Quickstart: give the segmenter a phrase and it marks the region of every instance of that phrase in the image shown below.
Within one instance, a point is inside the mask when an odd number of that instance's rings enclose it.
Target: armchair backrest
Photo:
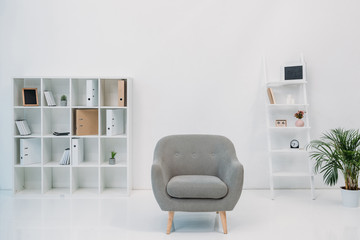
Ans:
[[[169,177],[180,175],[210,175],[217,176],[218,174],[219,164],[229,164],[233,156],[236,156],[234,147],[231,141],[225,137],[216,135],[173,135],[162,138],[156,145],[154,156],[154,162],[158,161],[166,172]]]

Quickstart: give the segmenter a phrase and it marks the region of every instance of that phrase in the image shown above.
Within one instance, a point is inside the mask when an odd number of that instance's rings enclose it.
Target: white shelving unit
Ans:
[[[309,107],[306,88],[307,82],[305,76],[303,80],[286,80],[268,81],[266,65],[266,61],[264,59],[265,90],[266,98],[267,128],[269,168],[270,170],[270,184],[271,198],[275,199],[274,184],[275,177],[279,181],[286,181],[285,178],[309,178],[311,194],[312,199],[315,199],[314,190],[314,177],[311,159],[309,158],[308,153],[305,149],[306,145],[310,142],[310,138]],[[303,119],[305,124],[305,127],[296,127],[295,124],[296,119],[293,115],[299,110],[306,112]],[[271,105],[267,93],[268,88],[272,89],[276,103]],[[276,127],[275,120],[287,120],[287,127]],[[294,139],[298,140],[300,145],[298,149],[294,149],[290,148],[290,142]],[[286,97],[290,94],[294,100],[293,104],[288,104]],[[300,62],[304,64],[303,58]]]
[[[91,78],[82,77],[78,78],[40,78],[14,78],[13,81],[14,145],[13,163],[14,179],[13,191],[16,196],[40,194],[54,196],[129,196],[132,186],[131,180],[132,134],[131,120],[132,114],[132,80],[127,78],[103,78],[99,77]],[[75,131],[75,109],[98,109],[98,135],[76,136]],[[20,142],[21,138],[33,138],[38,139],[41,150],[39,163],[27,165],[20,165]],[[63,153],[66,148],[71,149],[73,138],[82,138],[84,142],[84,161],[76,165],[58,165]],[[125,133],[120,135],[112,136],[106,136],[106,109],[122,109],[124,116],[123,122]],[[91,107],[86,106],[86,82],[89,78],[94,80],[98,86],[98,101]],[[37,88],[39,106],[23,106],[22,97],[22,88]],[[117,84],[120,79],[126,80],[127,102],[125,107],[118,107],[118,89]],[[15,123],[17,119],[26,119],[32,132],[30,136],[20,136]],[[52,91],[57,106],[48,106],[43,91]],[[117,152],[115,165],[109,165],[108,161],[112,151]],[[60,98],[63,94],[67,96],[67,106],[60,106]],[[53,136],[54,131],[61,132],[71,132],[66,136]]]

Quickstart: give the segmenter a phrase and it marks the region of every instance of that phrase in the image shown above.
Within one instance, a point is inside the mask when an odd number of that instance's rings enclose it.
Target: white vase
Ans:
[[[342,201],[343,206],[348,207],[355,208],[359,206],[360,192],[360,190],[347,190],[343,187],[341,187]]]

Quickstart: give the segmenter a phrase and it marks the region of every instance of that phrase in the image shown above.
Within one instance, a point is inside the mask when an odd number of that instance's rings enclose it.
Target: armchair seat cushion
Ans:
[[[171,178],[167,185],[167,192],[171,197],[178,198],[187,198],[194,199],[198,198],[205,199],[218,199],[222,198],[226,196],[228,192],[228,188],[226,184],[222,180],[215,176],[203,175],[180,175]]]

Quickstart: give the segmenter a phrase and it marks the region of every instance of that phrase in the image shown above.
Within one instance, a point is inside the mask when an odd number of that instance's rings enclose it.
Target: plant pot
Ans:
[[[359,206],[360,193],[360,189],[356,190],[346,190],[345,187],[341,187],[342,201],[343,206],[353,208],[355,208]]]
[[[60,104],[62,106],[67,106],[67,101],[61,101]]]
[[[115,165],[115,158],[109,158],[109,165]]]
[[[304,121],[302,119],[298,119],[295,123],[295,126],[298,127],[304,127]]]

